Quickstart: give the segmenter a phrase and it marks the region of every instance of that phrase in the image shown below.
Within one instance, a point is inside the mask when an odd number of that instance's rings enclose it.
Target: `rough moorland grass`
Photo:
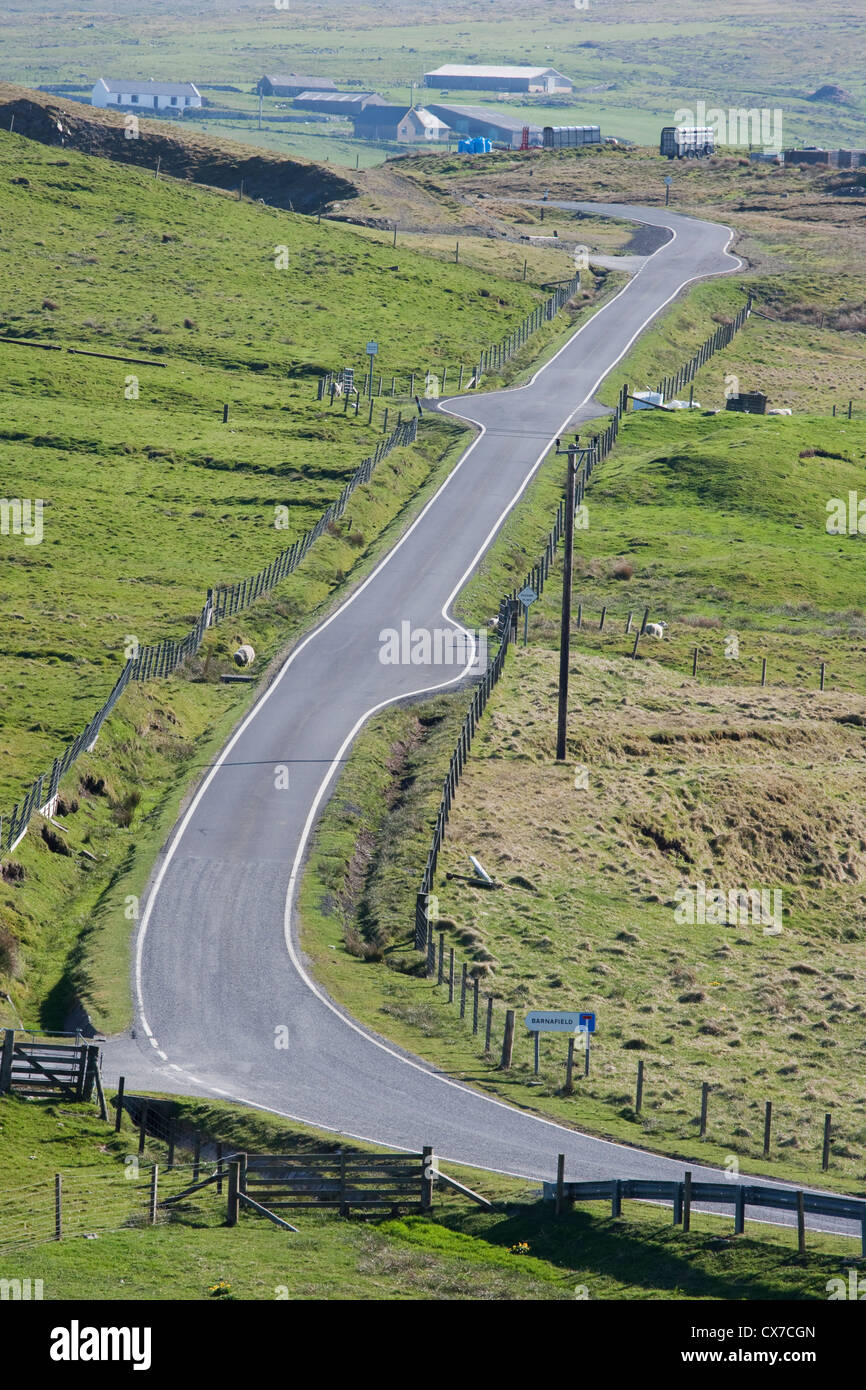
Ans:
[[[43,1280],[45,1300],[205,1300],[218,1283],[229,1286],[220,1297],[238,1300],[417,1300],[824,1299],[829,1279],[845,1275],[850,1242],[810,1233],[806,1257],[795,1254],[793,1231],[748,1225],[744,1238],[729,1239],[730,1222],[696,1213],[688,1236],[669,1225],[666,1212],[628,1203],[624,1217],[611,1222],[596,1205],[577,1208],[557,1221],[524,1181],[449,1166],[448,1171],[496,1203],[494,1211],[482,1212],[452,1194],[435,1194],[433,1215],[344,1220],[332,1214],[297,1213],[298,1234],[289,1235],[245,1214],[234,1231],[225,1226],[223,1201],[211,1189],[176,1208],[172,1219],[151,1228],[142,1220],[153,1161],[160,1163],[162,1192],[181,1191],[190,1179],[180,1148],[175,1172],[165,1169],[165,1148],[152,1141],[137,1169],[128,1151],[134,1136],[125,1126],[119,1137],[79,1105],[0,1100],[0,1158],[16,1180],[7,1184],[0,1245],[19,1237],[37,1242],[0,1256],[0,1277]],[[333,1150],[334,1137],[218,1103],[180,1101],[175,1103],[179,1125],[252,1152]],[[68,1238],[52,1242],[54,1173],[62,1173]]]

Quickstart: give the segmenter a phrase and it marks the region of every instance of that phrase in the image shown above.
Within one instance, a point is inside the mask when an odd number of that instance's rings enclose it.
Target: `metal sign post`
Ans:
[[[519,600],[523,606],[524,610],[524,640],[523,645],[526,646],[528,642],[528,624],[529,608],[538,598],[536,591],[527,585],[518,595]]]
[[[670,200],[670,192],[673,181],[672,177],[669,175],[665,177],[665,206],[669,206]]]

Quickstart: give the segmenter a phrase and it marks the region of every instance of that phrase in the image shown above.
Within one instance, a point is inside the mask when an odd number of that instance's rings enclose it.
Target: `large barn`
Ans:
[[[198,89],[191,83],[169,83],[146,80],[131,79],[118,81],[100,78],[93,88],[91,101],[93,106],[101,108],[127,108],[135,110],[160,110],[177,111],[202,107],[202,98]]]
[[[569,92],[575,90],[573,81],[551,67],[488,66],[448,64],[425,74],[426,87],[525,93],[533,92],[546,93]]]
[[[455,132],[462,136],[482,136],[498,144],[510,145],[516,149],[521,146],[524,129],[528,124],[519,118],[496,112],[490,108],[471,106],[455,106],[439,103],[428,103],[425,109],[445,123]],[[542,127],[535,125],[528,125],[530,145],[542,145]]]
[[[376,93],[364,92],[347,92],[341,91],[325,92],[305,91],[294,98],[293,108],[311,111],[319,114],[355,118],[370,105],[382,106],[387,105],[385,98]]]
[[[285,97],[295,97],[305,92],[329,92],[337,90],[334,82],[330,78],[308,76],[292,73],[284,75],[263,75],[257,86],[257,91],[264,96]]]

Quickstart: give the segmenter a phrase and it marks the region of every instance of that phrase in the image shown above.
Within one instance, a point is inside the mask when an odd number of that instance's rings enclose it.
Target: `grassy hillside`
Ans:
[[[235,1229],[225,1227],[225,1201],[208,1188],[150,1226],[144,1222],[152,1161],[159,1162],[162,1194],[184,1190],[191,1176],[179,1150],[176,1169],[166,1169],[164,1146],[152,1142],[134,1176],[126,1155],[134,1136],[127,1130],[118,1137],[78,1106],[30,1104],[4,1098],[0,1103],[0,1157],[17,1178],[6,1186],[0,1245],[3,1278],[43,1279],[45,1300],[161,1300],[245,1300],[517,1300],[825,1299],[827,1280],[846,1275],[851,1242],[810,1234],[807,1256],[796,1255],[794,1232],[748,1225],[744,1237],[730,1239],[730,1221],[694,1214],[690,1234],[669,1226],[667,1213],[629,1202],[622,1217],[612,1221],[598,1205],[579,1207],[557,1220],[525,1182],[447,1166],[447,1171],[497,1203],[494,1211],[482,1211],[453,1194],[436,1193],[432,1215],[340,1218],[334,1214],[288,1213],[300,1230],[291,1235],[245,1213]],[[335,1148],[333,1136],[277,1122],[270,1116],[197,1102],[178,1103],[178,1123],[251,1152],[321,1152]],[[57,1244],[44,1238],[53,1231],[53,1176],[62,1172],[68,1237]],[[14,1250],[6,1243],[25,1237],[25,1225],[37,1243]]]
[[[536,287],[432,260],[405,246],[395,253],[340,227],[278,212],[1,133],[0,178],[8,291],[0,324],[0,355],[4,496],[44,499],[44,539],[31,547],[15,534],[1,538],[6,641],[0,663],[3,715],[0,803],[4,814],[99,707],[120,672],[128,643],[185,633],[209,586],[250,574],[310,525],[380,438],[384,418],[326,413],[313,397],[320,372],[359,360],[372,329],[379,336],[382,372],[401,373],[473,360],[482,345],[506,332],[540,296]],[[63,791],[68,840],[36,831],[23,842],[0,888],[0,975],[30,1019],[60,1025],[76,988],[90,990],[93,1007],[117,1024],[126,1008],[124,897],[143,889],[149,864],[214,731],[224,737],[248,696],[218,682],[240,640],[251,640],[261,656],[256,672],[371,562],[389,527],[401,527],[448,465],[462,433],[444,420],[426,423],[415,449],[394,453],[355,498],[349,514],[270,603],[210,634],[201,662],[183,677],[131,693]],[[83,965],[75,942],[102,920],[119,954],[99,967]],[[145,364],[69,354],[67,347],[143,359]],[[288,506],[288,529],[275,530],[276,506]],[[277,247],[286,248],[287,269],[274,266]]]

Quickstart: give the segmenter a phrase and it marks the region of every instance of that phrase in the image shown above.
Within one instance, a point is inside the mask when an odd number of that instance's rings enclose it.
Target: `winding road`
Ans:
[[[646,327],[691,281],[736,271],[742,263],[728,251],[730,229],[660,209],[562,202],[548,204],[642,223],[660,244],[628,281],[525,386],[449,400],[446,410],[480,426],[478,436],[402,538],[342,606],[299,643],[206,775],[154,868],[134,948],[135,1026],[131,1033],[103,1044],[108,1075],[124,1073],[128,1086],[230,1098],[348,1136],[405,1149],[430,1144],[442,1159],[537,1179],[555,1175],[557,1152],[566,1153],[566,1178],[682,1177],[683,1163],[593,1138],[513,1108],[451,1079],[352,1020],[313,980],[298,943],[295,898],[312,831],[357,733],[374,712],[397,700],[465,680],[466,660],[450,666],[382,663],[382,629],[455,629],[449,607],[541,465],[556,435],[601,411],[593,393]],[[689,1164],[696,1179],[718,1180],[718,1171]],[[288,1029],[288,1050],[275,1049],[275,1028]]]

